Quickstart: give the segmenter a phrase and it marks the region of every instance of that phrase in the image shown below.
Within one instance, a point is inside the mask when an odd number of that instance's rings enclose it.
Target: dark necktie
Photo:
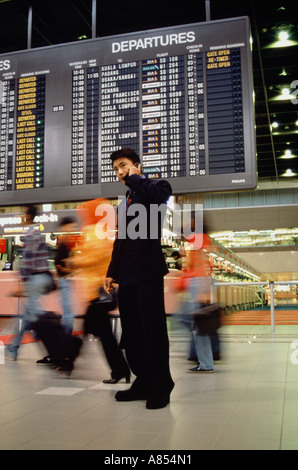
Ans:
[[[126,207],[127,209],[130,204],[132,199],[133,192],[134,191],[130,190],[127,197],[126,202]]]

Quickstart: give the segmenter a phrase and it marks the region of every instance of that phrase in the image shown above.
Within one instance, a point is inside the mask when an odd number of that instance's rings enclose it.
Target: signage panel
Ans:
[[[133,148],[140,154],[144,173],[151,178],[163,177],[169,180],[175,194],[250,189],[256,187],[256,172],[252,74],[249,19],[245,17],[186,25],[146,31],[6,54],[0,57],[0,205],[28,202],[38,203],[88,199],[101,196],[116,197],[126,191],[114,175],[109,158],[114,150],[125,147]]]

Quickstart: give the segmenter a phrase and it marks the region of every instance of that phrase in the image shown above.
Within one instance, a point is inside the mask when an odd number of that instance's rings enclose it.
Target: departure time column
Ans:
[[[85,89],[85,73],[83,68],[72,72],[72,139],[71,162],[71,185],[80,185],[84,184],[84,111]]]

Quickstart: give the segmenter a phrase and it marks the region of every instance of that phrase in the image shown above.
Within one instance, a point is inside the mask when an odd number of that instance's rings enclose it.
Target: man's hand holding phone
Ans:
[[[141,176],[142,172],[142,168],[140,163],[136,163],[130,167],[128,174],[130,177],[132,174],[136,174],[140,176]]]

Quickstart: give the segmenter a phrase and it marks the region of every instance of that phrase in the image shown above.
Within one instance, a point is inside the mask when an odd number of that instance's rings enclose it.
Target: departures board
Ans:
[[[249,18],[243,17],[224,20],[184,25],[77,42],[0,55],[0,205],[28,202],[38,203],[88,199],[101,196],[113,198],[123,194],[126,189],[116,179],[110,161],[110,153],[121,148],[133,148],[141,157],[143,173],[151,178],[165,178],[171,183],[174,194],[251,189],[256,186],[256,161],[250,31]]]

